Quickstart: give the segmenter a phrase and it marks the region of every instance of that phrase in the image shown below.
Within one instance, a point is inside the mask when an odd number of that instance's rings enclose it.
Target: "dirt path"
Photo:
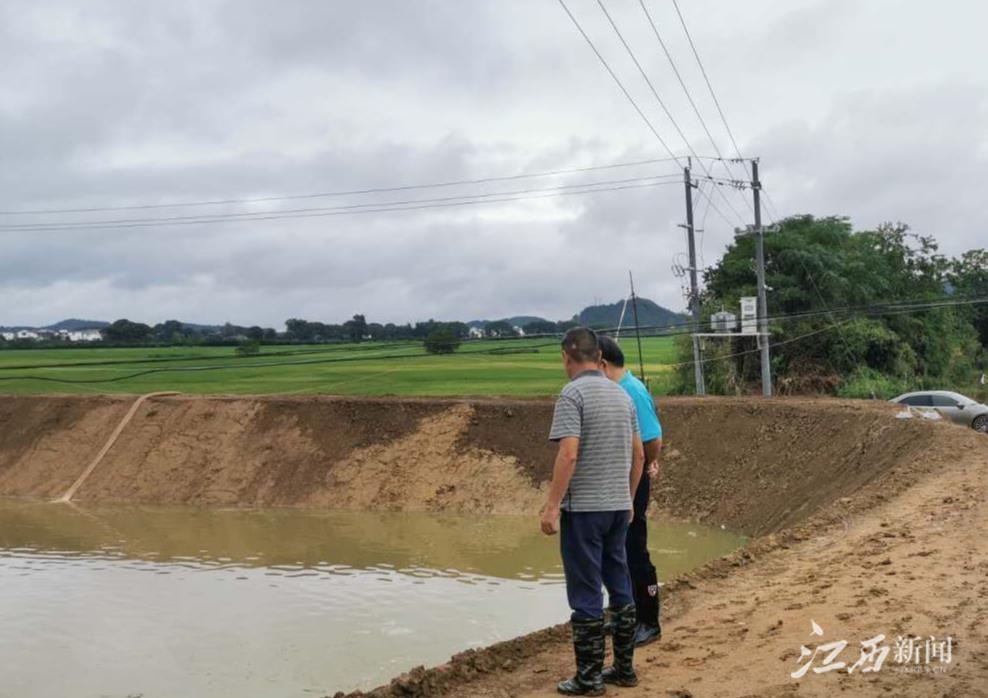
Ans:
[[[611,696],[834,696],[988,696],[988,449],[982,449],[959,462],[945,463],[889,502],[814,535],[811,530],[797,535],[806,539],[749,560],[723,577],[699,580],[672,596],[663,640],[640,651],[636,657],[642,683],[635,689],[609,689]],[[549,650],[450,693],[457,696],[553,696],[555,682],[571,672],[572,656],[565,642],[549,642]],[[851,665],[860,657],[860,642],[883,633],[890,651],[879,673],[836,671],[817,674],[812,669],[798,681],[789,676],[800,667],[800,648],[845,639],[849,645],[837,659]],[[933,660],[930,665],[944,673],[905,673],[895,654],[896,637],[910,635],[953,639],[951,664]],[[822,637],[811,636],[811,619],[825,631]],[[812,665],[821,667],[824,657],[821,653]]]

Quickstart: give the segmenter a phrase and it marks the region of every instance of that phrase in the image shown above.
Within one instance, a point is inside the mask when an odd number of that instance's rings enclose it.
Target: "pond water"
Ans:
[[[424,514],[345,513],[291,509],[212,509],[181,507],[86,506],[0,501],[0,694],[3,698],[208,696],[212,698],[332,695],[335,691],[372,687],[417,664],[438,664],[462,649],[482,646],[563,621],[568,617],[556,539],[539,534],[535,517],[447,516]],[[741,546],[740,536],[693,525],[655,521],[649,525],[653,557],[664,580]]]

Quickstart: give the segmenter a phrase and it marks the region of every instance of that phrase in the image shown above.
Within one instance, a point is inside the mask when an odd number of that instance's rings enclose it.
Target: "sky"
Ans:
[[[358,312],[377,322],[495,318],[525,313],[563,320],[596,300],[613,302],[627,296],[629,270],[639,293],[675,310],[684,308],[683,282],[672,269],[687,264],[682,168],[670,156],[732,157],[735,152],[670,0],[642,0],[674,61],[667,60],[639,0],[603,0],[608,12],[655,89],[653,95],[596,0],[565,2],[652,126],[647,124],[605,70],[557,0],[336,1],[262,0],[10,1],[0,10],[0,325],[42,325],[69,317],[275,326],[292,317],[338,323]],[[947,255],[986,245],[988,213],[981,200],[988,180],[988,55],[983,36],[988,6],[975,0],[747,0],[678,0],[686,22],[738,148],[745,157],[757,157],[768,198],[765,219],[803,213],[849,216],[858,230],[897,220],[938,239]],[[752,223],[750,192],[702,181],[695,201],[701,266],[714,265],[739,226]],[[475,184],[328,197],[69,213],[22,213],[299,196],[531,174],[643,161],[650,164]],[[510,201],[380,212],[380,203],[480,195]],[[745,176],[740,165],[694,159],[693,175],[735,179]],[[712,138],[708,138],[672,68],[675,64]],[[559,188],[608,181],[597,193]],[[221,217],[252,212],[264,221]]]

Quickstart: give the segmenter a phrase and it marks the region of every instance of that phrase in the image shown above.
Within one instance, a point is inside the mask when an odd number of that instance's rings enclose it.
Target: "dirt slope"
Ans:
[[[51,498],[60,495],[69,487],[105,442],[132,402],[132,398],[32,396],[0,398],[0,496]]]
[[[988,695],[988,439],[949,424],[923,428],[922,455],[907,459],[847,497],[828,503],[799,525],[756,539],[745,549],[671,583],[664,589],[664,639],[640,651],[636,659],[641,682],[635,689],[609,689],[608,695],[692,697],[849,696],[959,697]],[[559,626],[482,650],[467,652],[435,670],[417,669],[370,694],[374,696],[553,697],[555,682],[573,673],[567,626]],[[800,648],[844,639],[849,645],[837,659],[849,666],[860,657],[860,642],[882,634],[890,651],[879,673],[836,671],[790,678],[800,665]],[[933,661],[929,672],[914,664],[910,673],[895,658],[895,645],[899,637],[943,638],[953,637],[951,664]],[[812,620],[825,630],[822,639],[811,635]]]
[[[553,447],[545,438],[552,411],[551,401],[196,397],[157,397],[145,403],[76,496],[77,500],[240,505],[310,505],[349,509],[535,513],[552,469]],[[923,453],[934,424],[894,420],[894,411],[884,405],[822,400],[783,400],[674,399],[661,401],[666,434],[665,469],[655,495],[658,506],[673,514],[756,534],[792,525],[821,507]],[[0,496],[51,497],[65,490],[102,444],[128,406],[128,398],[78,397],[0,397]]]

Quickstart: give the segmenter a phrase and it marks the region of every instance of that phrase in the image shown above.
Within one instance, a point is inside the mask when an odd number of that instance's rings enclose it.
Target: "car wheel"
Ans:
[[[988,415],[981,415],[974,420],[972,424],[972,428],[980,432],[988,434]]]

